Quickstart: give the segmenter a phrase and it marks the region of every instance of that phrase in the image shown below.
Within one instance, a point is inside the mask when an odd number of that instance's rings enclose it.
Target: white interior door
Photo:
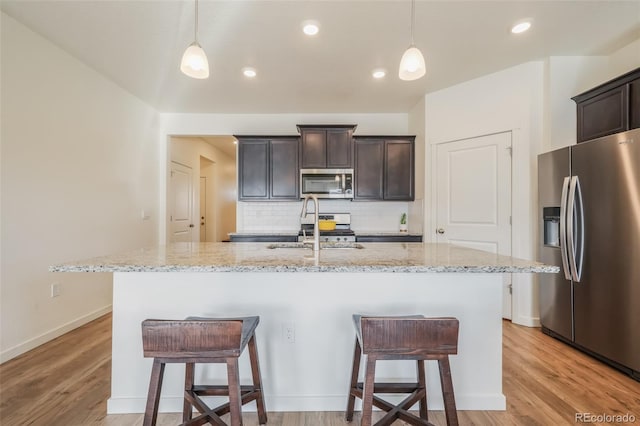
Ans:
[[[511,255],[511,132],[506,132],[440,144],[436,145],[436,227],[435,232],[437,242],[445,242],[505,255]],[[503,307],[503,317],[511,320],[511,274],[504,274]]]
[[[200,217],[200,241],[205,243],[206,239],[206,223],[207,211],[206,207],[207,181],[206,177],[200,176],[200,212],[199,210]]]
[[[170,182],[171,196],[171,210],[170,214],[171,232],[171,242],[191,242],[193,237],[192,232],[194,227],[193,214],[193,194],[192,169],[179,163],[173,162],[171,164]]]

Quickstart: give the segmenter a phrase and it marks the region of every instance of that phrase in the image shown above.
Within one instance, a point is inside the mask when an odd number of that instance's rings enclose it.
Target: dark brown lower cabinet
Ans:
[[[379,137],[369,137],[355,138],[354,144],[355,160],[354,174],[355,184],[354,200],[414,201],[415,168],[414,153],[415,136],[397,137],[381,136]]]
[[[261,137],[235,136],[238,140],[238,201],[292,200],[299,200],[299,169],[298,165],[299,151],[298,137]]]

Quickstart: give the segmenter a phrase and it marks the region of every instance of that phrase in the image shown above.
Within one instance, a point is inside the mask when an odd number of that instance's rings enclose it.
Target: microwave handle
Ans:
[[[346,191],[346,174],[343,173],[342,176],[342,184],[341,186],[343,193]]]

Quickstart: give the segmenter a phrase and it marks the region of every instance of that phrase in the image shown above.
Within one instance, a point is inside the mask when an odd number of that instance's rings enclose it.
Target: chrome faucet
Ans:
[[[301,219],[304,219],[308,214],[307,207],[308,209],[308,201],[311,199],[314,203],[314,224],[313,245],[313,249],[314,253],[318,253],[320,249],[319,238],[319,204],[318,199],[316,195],[309,194],[304,197],[301,214]],[[303,244],[312,242],[307,238],[303,226]]]

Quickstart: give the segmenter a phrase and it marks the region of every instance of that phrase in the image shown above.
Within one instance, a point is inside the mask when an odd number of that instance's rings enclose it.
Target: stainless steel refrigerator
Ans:
[[[557,274],[540,274],[539,288],[540,318],[543,331],[597,357],[602,360],[640,380],[640,128],[542,154],[538,158],[539,208],[540,241],[539,258],[541,262],[560,266],[561,272]]]

